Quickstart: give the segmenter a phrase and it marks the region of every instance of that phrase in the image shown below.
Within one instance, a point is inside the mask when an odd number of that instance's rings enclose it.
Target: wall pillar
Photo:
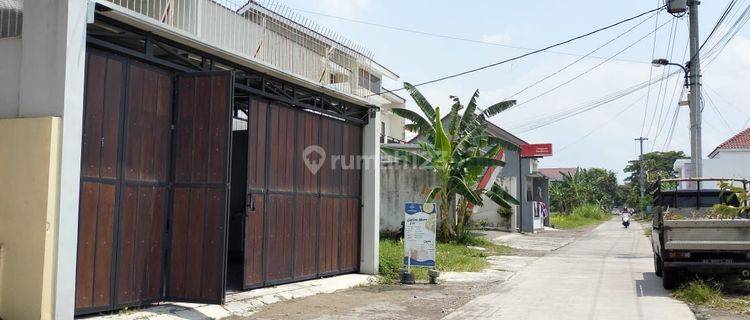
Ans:
[[[379,245],[380,201],[380,140],[381,112],[374,112],[370,117],[368,124],[364,128],[362,138],[363,153],[362,170],[362,199],[360,257],[360,272],[366,274],[377,274],[379,270]]]
[[[84,87],[87,0],[34,0],[24,2],[24,12],[22,42],[22,53],[19,104],[19,117],[62,116],[62,125],[59,190],[58,204],[57,225],[62,226],[59,230],[57,238],[53,300],[54,308],[53,319],[72,319],[74,310],[78,209]]]

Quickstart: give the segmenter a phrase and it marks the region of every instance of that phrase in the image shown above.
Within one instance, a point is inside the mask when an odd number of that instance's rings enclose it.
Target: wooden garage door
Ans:
[[[170,300],[221,303],[224,297],[226,218],[228,198],[232,75],[228,72],[185,74],[179,75],[119,56],[94,50],[87,50],[87,63],[84,113],[75,306],[76,315],[142,305],[163,300],[166,296]],[[177,101],[172,102],[175,91],[173,83],[177,84]]]
[[[174,160],[174,186],[171,225],[171,247],[166,297],[170,300],[215,303],[222,303],[224,299],[225,283],[226,249],[229,180],[231,136],[231,111],[232,77],[230,72],[202,73],[179,74],[176,81],[177,99],[175,109]]]
[[[172,81],[169,73],[116,56],[91,50],[87,55],[86,94],[84,112],[77,272],[76,279],[76,310],[77,314],[113,309],[155,301],[161,298],[164,226],[166,215],[171,114]]]
[[[251,99],[248,118],[248,204],[245,226],[245,239],[244,288],[251,288],[356,271],[359,265],[360,203],[361,169],[358,164],[361,147],[361,127],[317,114],[296,109],[263,99]]]

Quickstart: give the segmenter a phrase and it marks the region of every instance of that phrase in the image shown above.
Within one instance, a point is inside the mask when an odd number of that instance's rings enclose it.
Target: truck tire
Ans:
[[[672,290],[677,286],[678,282],[678,273],[676,268],[666,267],[662,267],[662,280],[663,288],[668,290]]]
[[[654,254],[654,261],[655,275],[658,277],[662,277],[663,273],[662,266],[662,262],[658,255]]]

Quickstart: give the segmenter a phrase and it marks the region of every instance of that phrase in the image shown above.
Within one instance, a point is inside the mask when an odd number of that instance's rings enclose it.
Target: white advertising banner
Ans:
[[[436,267],[436,262],[435,253],[437,220],[436,207],[434,203],[405,203],[405,210],[404,237],[404,264],[407,266]]]

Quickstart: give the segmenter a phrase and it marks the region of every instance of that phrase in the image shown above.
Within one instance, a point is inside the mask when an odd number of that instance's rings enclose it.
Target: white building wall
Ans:
[[[731,179],[733,178],[750,179],[750,152],[720,152],[717,156],[712,159],[703,159],[703,177],[716,178],[724,178]],[[691,169],[690,159],[676,161],[674,168],[677,170],[680,177],[690,177],[692,172]],[[705,182],[700,184],[702,189],[714,189],[718,188],[717,183]],[[689,188],[687,183],[681,183],[680,188],[685,189]]]
[[[484,226],[509,231],[515,231],[516,227],[516,218],[517,206],[513,204],[510,215],[506,217],[502,216],[498,213],[499,206],[485,196],[483,196],[483,206],[474,208],[474,212],[470,220],[475,225]],[[518,183],[516,177],[497,177],[495,182],[503,187],[506,191],[517,199],[518,199]]]
[[[0,118],[13,118],[18,116],[19,110],[19,92],[21,64],[21,38],[6,38],[0,40]]]
[[[400,165],[386,165],[381,168],[380,189],[380,230],[386,231],[395,231],[399,230],[404,219],[404,205],[408,202],[424,202],[429,191],[439,183],[439,179],[435,173],[429,170],[406,168]]]

